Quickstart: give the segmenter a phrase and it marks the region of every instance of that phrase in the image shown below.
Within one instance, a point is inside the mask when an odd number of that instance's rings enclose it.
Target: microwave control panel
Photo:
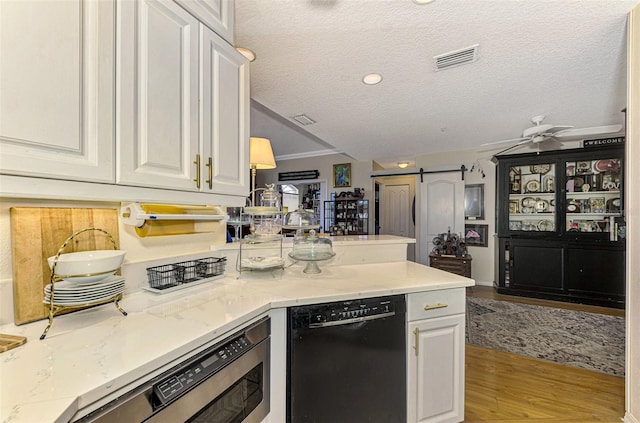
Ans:
[[[243,335],[234,340],[219,346],[214,347],[202,355],[196,360],[154,385],[153,390],[155,395],[162,405],[169,403],[174,399],[182,395],[187,391],[198,385],[204,379],[217,372],[253,346],[246,337]]]

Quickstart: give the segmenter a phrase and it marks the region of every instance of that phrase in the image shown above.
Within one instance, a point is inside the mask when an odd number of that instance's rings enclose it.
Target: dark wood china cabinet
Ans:
[[[625,266],[624,177],[624,145],[609,146],[503,156],[498,156],[497,183],[498,280],[496,289],[500,293],[623,308],[625,299]]]

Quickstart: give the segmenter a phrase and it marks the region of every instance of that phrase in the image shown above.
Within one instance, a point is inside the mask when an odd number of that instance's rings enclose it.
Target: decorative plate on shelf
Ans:
[[[525,186],[526,192],[539,192],[541,187],[540,184],[540,182],[536,180],[531,180],[527,182]]]
[[[551,192],[549,193],[555,192],[555,185],[554,176],[552,175],[545,175],[542,182],[544,192]]]
[[[576,165],[576,174],[583,174],[590,173],[592,169],[592,162],[590,161],[578,161]]]
[[[523,208],[525,207],[530,208],[534,207],[536,204],[536,199],[532,197],[526,197],[522,199],[522,204]]]
[[[535,202],[535,209],[538,213],[547,211],[549,206],[549,205],[548,201],[541,199]]]
[[[580,206],[579,204],[574,202],[569,202],[571,203],[567,204],[567,212],[570,213],[580,213]]]
[[[618,213],[620,212],[620,208],[621,202],[620,198],[614,198],[606,201],[606,212],[609,213]]]
[[[519,208],[520,210],[519,203],[517,200],[510,200],[509,203],[509,213],[511,214],[515,214],[519,213]]]
[[[554,229],[554,225],[552,221],[548,220],[542,220],[538,222],[537,227],[538,231],[553,231]]]
[[[576,189],[581,188],[584,183],[584,179],[580,177],[577,177],[573,179],[574,181],[574,186]]]
[[[549,164],[535,164],[537,165],[532,165],[530,166],[530,170],[532,173],[545,174],[551,170],[551,165]]]

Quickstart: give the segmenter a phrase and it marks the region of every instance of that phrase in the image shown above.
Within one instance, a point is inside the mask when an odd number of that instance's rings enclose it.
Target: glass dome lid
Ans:
[[[300,205],[297,210],[287,213],[284,218],[283,225],[284,229],[316,229],[320,226],[314,213],[310,211],[304,209],[302,205]]]
[[[310,230],[309,236],[301,236],[294,239],[292,250],[289,255],[292,259],[302,261],[308,261],[307,265],[303,271],[305,273],[320,273],[321,271],[317,264],[318,261],[327,260],[336,255],[332,248],[332,241],[327,237],[317,237],[314,230]]]
[[[325,260],[334,256],[335,254],[332,247],[332,241],[327,237],[320,237],[316,236],[315,230],[311,230],[309,236],[297,237],[294,240],[291,254],[293,258],[300,260]]]

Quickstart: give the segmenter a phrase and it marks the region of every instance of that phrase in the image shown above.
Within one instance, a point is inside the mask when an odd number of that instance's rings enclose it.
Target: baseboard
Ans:
[[[493,281],[488,281],[476,280],[476,282],[475,282],[477,286],[486,286],[493,287],[494,285]]]
[[[640,420],[633,416],[627,412],[624,417],[624,423],[640,423]]]

